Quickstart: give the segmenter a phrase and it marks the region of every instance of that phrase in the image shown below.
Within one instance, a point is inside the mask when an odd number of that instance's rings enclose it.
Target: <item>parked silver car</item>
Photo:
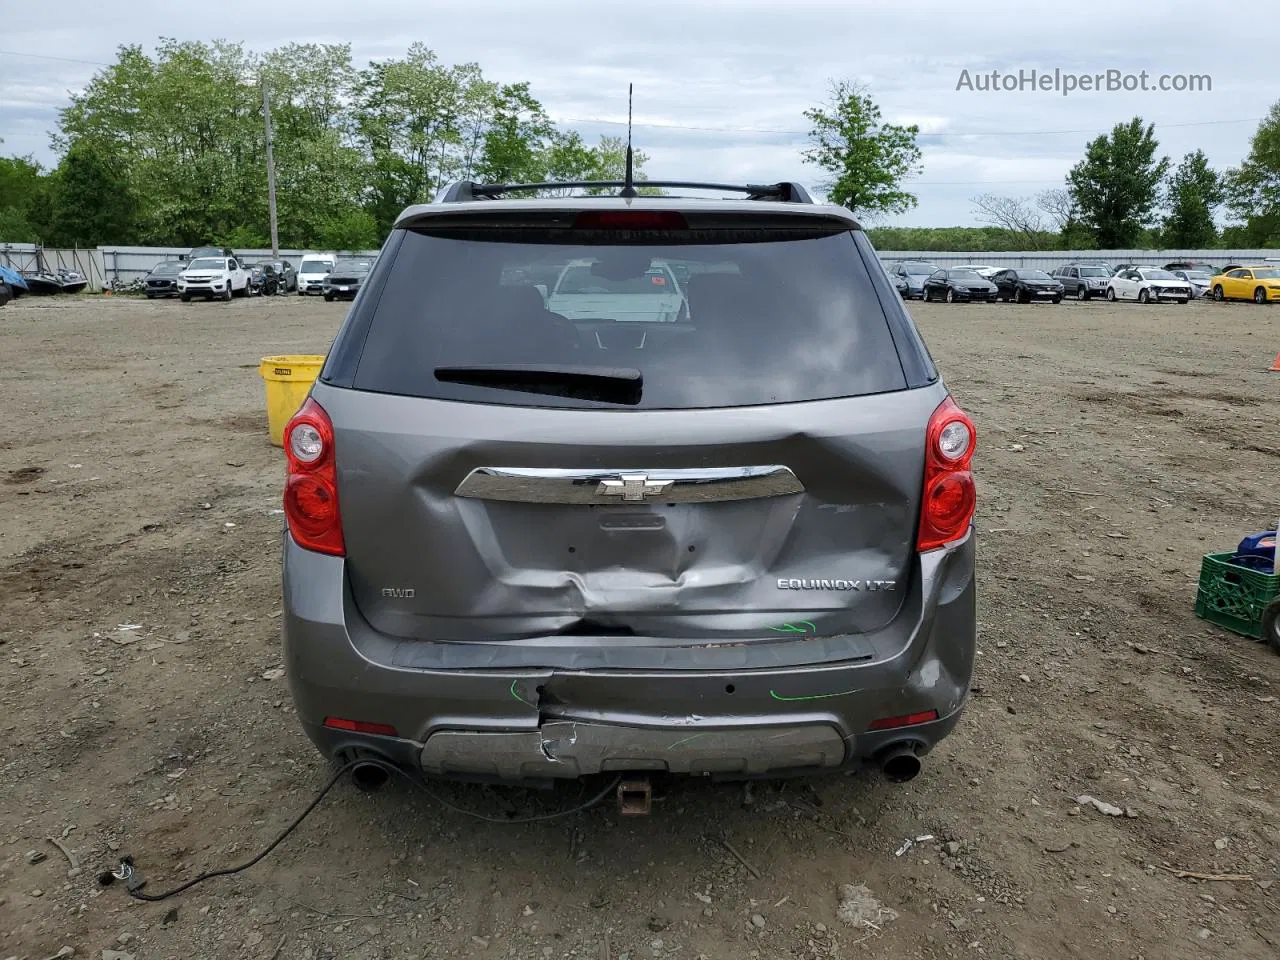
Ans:
[[[575,197],[512,199],[517,189],[461,183],[402,213],[334,342],[311,395],[287,427],[282,625],[289,680],[302,727],[323,753],[349,764],[371,786],[393,766],[412,774],[534,783],[599,774],[666,772],[729,778],[821,773],[873,764],[898,782],[916,776],[924,755],[955,726],[967,698],[975,656],[974,425],[954,402],[861,227],[844,208],[814,204],[798,185],[740,188],[749,199]],[[530,280],[584,265],[608,282],[608,296],[566,318]],[[676,314],[650,292],[675,277],[687,277]]]

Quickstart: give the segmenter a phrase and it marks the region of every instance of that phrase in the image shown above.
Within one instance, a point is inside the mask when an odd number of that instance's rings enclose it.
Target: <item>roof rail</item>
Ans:
[[[627,182],[616,180],[549,182],[516,184],[480,184],[470,181],[462,181],[451,184],[437,194],[436,203],[454,203],[497,198],[509,193],[559,189],[586,189],[627,188]],[[637,186],[664,188],[713,190],[746,194],[748,199],[813,204],[813,198],[801,184],[793,182],[781,182],[773,184],[751,184],[743,185],[690,181],[668,181],[647,180],[635,182]]]

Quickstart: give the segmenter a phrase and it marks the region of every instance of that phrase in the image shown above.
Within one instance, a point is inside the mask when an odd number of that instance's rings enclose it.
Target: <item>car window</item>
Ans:
[[[929,264],[908,264],[903,266],[905,271],[908,275],[917,276],[927,276],[938,271],[938,268]]]
[[[905,389],[906,377],[872,278],[850,231],[825,227],[796,239],[752,238],[750,242],[703,242],[607,243],[545,241],[521,228],[458,235],[423,228],[406,230],[379,268],[380,293],[367,302],[368,330],[352,382],[353,388],[386,393],[488,403],[567,407],[612,406],[579,388],[558,390],[559,395],[522,390],[508,380],[491,386],[459,381],[445,369],[490,365],[636,368],[644,379],[634,406],[652,409],[727,407],[829,399]],[[654,290],[671,290],[673,267],[690,275],[683,291],[671,291],[665,304],[655,303]],[[559,277],[545,297],[528,278]],[[663,312],[663,322],[633,322]]]
[[[1265,268],[1252,271],[1253,278],[1258,279],[1280,279],[1280,268]]]
[[[315,259],[304,259],[301,264],[298,272],[309,273],[327,273],[330,269],[329,262]]]
[[[665,266],[656,266],[637,276],[615,279],[601,274],[593,270],[598,264],[592,261],[585,261],[565,267],[554,290],[555,295],[579,295],[584,296],[624,294],[630,296],[670,295],[675,292],[674,278]]]
[[[365,258],[345,258],[335,262],[331,272],[346,271],[368,272],[372,267],[372,260]]]

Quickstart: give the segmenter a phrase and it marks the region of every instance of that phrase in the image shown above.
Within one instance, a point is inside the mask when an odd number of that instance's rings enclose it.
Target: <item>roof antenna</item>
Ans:
[[[632,102],[633,84],[629,84],[628,91],[628,109],[627,142],[625,158],[625,165],[624,186],[618,195],[622,198],[635,198],[638,194],[634,184],[634,172],[632,142]]]

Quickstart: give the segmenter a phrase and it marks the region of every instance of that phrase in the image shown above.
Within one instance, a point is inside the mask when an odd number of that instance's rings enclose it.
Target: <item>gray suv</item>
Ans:
[[[914,777],[925,754],[955,726],[968,695],[975,654],[974,425],[954,402],[864,232],[846,209],[815,204],[797,184],[716,188],[747,194],[742,200],[653,197],[605,196],[516,199],[521,192],[569,185],[458,185],[402,213],[334,342],[310,396],[288,426],[283,635],[289,681],[301,723],[318,748],[376,786],[392,765],[409,774],[539,784],[587,775],[661,772],[727,778],[823,773],[874,765],[896,782]],[[572,267],[577,302],[567,317],[554,288]],[[673,309],[663,296],[675,276],[684,302]]]
[[[1112,273],[1102,265],[1077,263],[1064,265],[1054,270],[1051,276],[1063,286],[1065,295],[1081,300],[1087,300],[1095,297],[1105,297],[1107,285]]]

